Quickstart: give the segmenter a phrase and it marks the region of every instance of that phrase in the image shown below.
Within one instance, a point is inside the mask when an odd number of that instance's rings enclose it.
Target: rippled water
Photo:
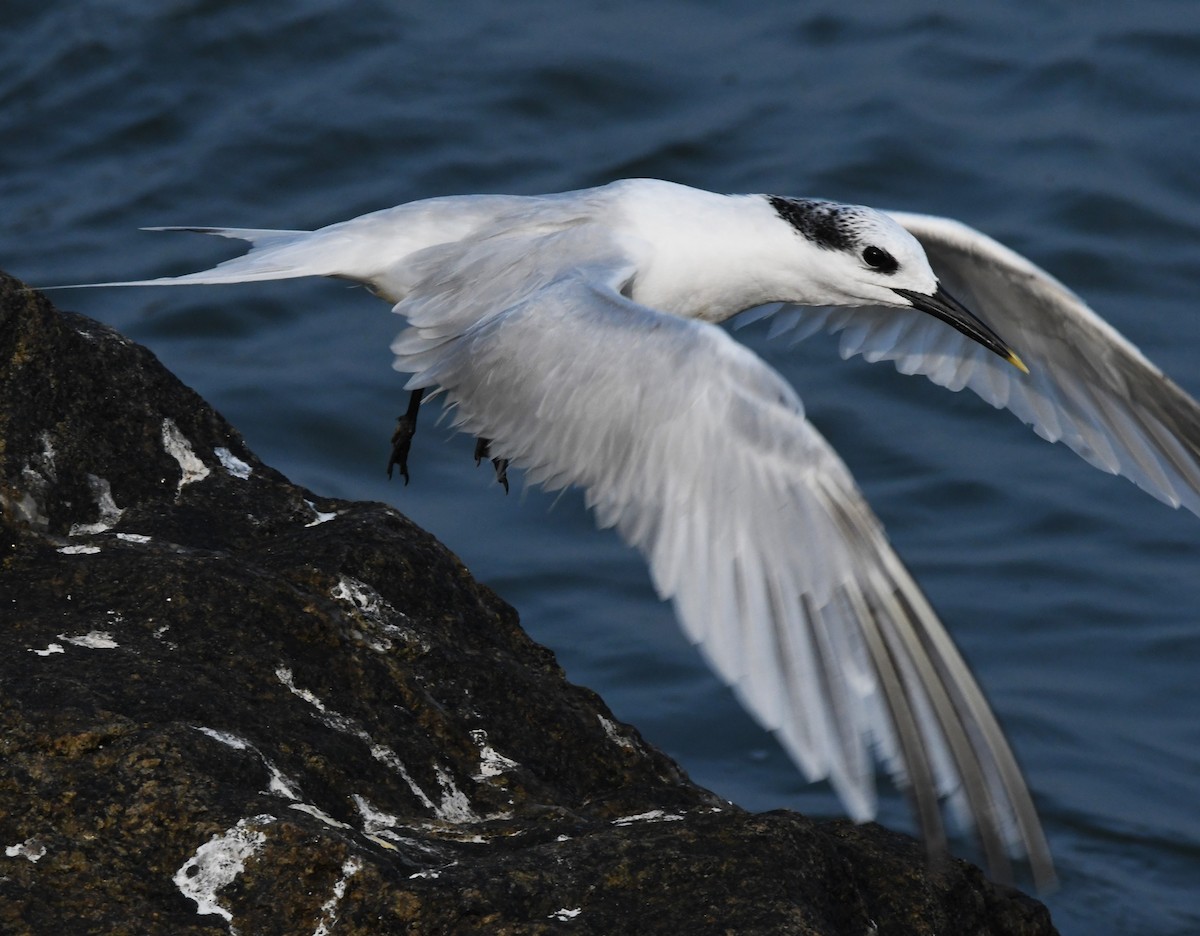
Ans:
[[[721,190],[812,194],[959,217],[995,235],[1060,276],[1188,389],[1200,392],[1200,221],[1200,8],[1188,0],[1107,4],[858,2],[759,3],[423,4],[307,0],[271,6],[222,0],[4,0],[0,61],[0,266],[36,284],[183,273],[229,254],[206,239],[137,233],[137,226],[178,223],[307,228],[422,196],[455,192],[564,190],[640,174]],[[743,337],[798,386],[813,420],[842,453],[975,668],[1010,734],[1038,798],[1064,884],[1048,901],[1063,933],[1184,933],[1200,931],[1199,524],[1035,437],[1010,416],[879,366],[840,362],[828,340],[785,349],[748,330]],[[572,678],[590,686],[705,785],[748,807],[840,811],[829,791],[805,786],[770,737],[755,728],[676,632],[669,608],[654,601],[642,564],[610,535],[595,532],[578,496],[503,495],[470,460],[471,441],[427,426],[418,438],[408,489],[383,479],[388,436],[404,398],[386,346],[398,325],[376,299],[334,283],[299,281],[208,290],[99,291],[54,297],[141,340],[237,425],[256,452],[298,481],[328,495],[389,500],[434,532],[519,610],[529,631],[556,650]],[[883,818],[906,825],[904,804],[889,794]]]

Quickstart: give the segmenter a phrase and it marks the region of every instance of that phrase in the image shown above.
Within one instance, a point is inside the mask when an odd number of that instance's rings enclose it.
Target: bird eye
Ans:
[[[870,267],[886,274],[894,273],[898,267],[898,263],[890,253],[871,244],[862,250],[862,257],[865,263]]]

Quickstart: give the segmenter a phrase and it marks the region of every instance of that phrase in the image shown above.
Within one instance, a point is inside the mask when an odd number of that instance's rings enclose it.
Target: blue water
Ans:
[[[404,4],[307,0],[271,5],[219,0],[4,0],[0,41],[0,267],[38,284],[184,273],[229,255],[227,246],[201,238],[138,233],[137,226],[172,223],[307,228],[422,196],[457,192],[565,190],[638,174],[720,190],[810,194],[961,217],[1053,270],[1191,392],[1200,392],[1200,6],[1189,0],[1085,4],[1061,2],[808,2]],[[1063,879],[1048,902],[1063,933],[1200,933],[1200,577],[1200,519],[1172,511],[977,401],[860,361],[843,363],[825,339],[787,350],[749,329],[741,335],[798,386],[813,420],[839,449],[978,673],[1027,769]],[[676,632],[669,608],[655,602],[640,560],[594,528],[579,498],[501,492],[471,461],[471,441],[426,424],[418,437],[408,489],[384,480],[387,438],[405,399],[386,347],[398,324],[379,301],[339,283],[298,281],[249,287],[67,293],[54,298],[142,341],[235,423],[262,458],[317,492],[392,502],[447,542],[476,574],[517,607],[529,632],[555,649],[572,679],[590,686],[705,785],[748,808],[792,807],[833,816],[840,808],[826,789],[806,787],[774,743],[747,719]],[[883,819],[906,827],[904,803],[889,793]]]

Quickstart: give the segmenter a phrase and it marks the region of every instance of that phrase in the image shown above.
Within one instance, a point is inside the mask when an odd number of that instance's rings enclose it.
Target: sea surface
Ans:
[[[478,2],[162,0],[4,0],[0,29],[0,267],[37,285],[170,275],[200,268],[234,253],[227,241],[138,231],[139,226],[175,224],[310,228],[420,197],[451,193],[559,191],[636,175],[666,178],[714,190],[813,195],[957,217],[995,236],[1059,276],[1191,393],[1200,392],[1200,6],[1194,0],[887,2]],[[978,674],[1027,771],[1061,874],[1061,889],[1045,897],[1063,934],[1197,934],[1200,926],[1200,523],[1038,438],[1009,414],[878,365],[839,360],[834,341],[817,338],[791,349],[752,327],[737,334],[797,386],[813,422],[837,447]],[[304,280],[248,286],[55,293],[55,302],[107,322],[144,344],[228,417],[262,458],[322,495],[389,501],[446,542],[477,575],[516,607],[531,635],[553,648],[573,680],[589,686],[704,785],[751,810],[787,807],[832,817],[841,807],[826,787],[806,785],[769,735],[756,728],[677,631],[670,608],[656,601],[640,558],[595,528],[578,493],[555,498],[516,482],[509,497],[471,460],[472,442],[427,417],[416,439],[408,488],[384,477],[390,431],[407,398],[387,347],[399,323],[378,300],[343,283]],[[903,799],[888,791],[881,812],[889,825],[911,827]]]

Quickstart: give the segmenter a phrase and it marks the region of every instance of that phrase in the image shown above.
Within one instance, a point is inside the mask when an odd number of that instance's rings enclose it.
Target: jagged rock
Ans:
[[[331,500],[301,489],[258,460],[231,426],[141,348],[97,322],[63,313],[10,278],[0,277],[0,840],[0,930],[6,933],[267,934],[624,933],[1053,933],[1045,907],[956,860],[929,869],[921,844],[874,826],[814,822],[790,812],[751,815],[692,785],[677,766],[610,715],[597,695],[567,683],[553,656],[522,633],[515,613],[434,539],[388,505]]]

